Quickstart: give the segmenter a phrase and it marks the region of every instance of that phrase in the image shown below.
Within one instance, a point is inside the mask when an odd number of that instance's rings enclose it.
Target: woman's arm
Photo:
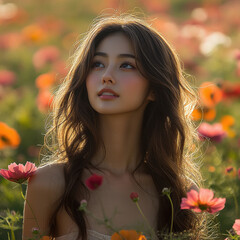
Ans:
[[[49,165],[38,169],[35,175],[30,179],[28,184],[26,196],[26,200],[24,206],[23,229],[22,239],[25,240],[33,237],[32,232],[32,228],[39,228],[42,235],[48,235],[50,227],[49,224],[50,219],[54,211],[57,206],[57,201],[62,194],[64,189],[64,180],[63,169],[61,165]]]

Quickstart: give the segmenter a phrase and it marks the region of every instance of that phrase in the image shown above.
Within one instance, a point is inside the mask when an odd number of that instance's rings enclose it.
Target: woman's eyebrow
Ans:
[[[123,54],[120,54],[116,57],[121,58],[126,58],[126,57],[135,59],[135,56],[131,54],[125,53],[121,53]],[[93,55],[96,56],[108,57],[108,55],[106,53],[102,52],[97,52]]]

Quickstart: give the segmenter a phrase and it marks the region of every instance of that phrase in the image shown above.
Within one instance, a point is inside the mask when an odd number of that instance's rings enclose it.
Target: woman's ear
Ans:
[[[155,101],[155,96],[152,90],[151,90],[148,95],[147,100],[151,101]]]

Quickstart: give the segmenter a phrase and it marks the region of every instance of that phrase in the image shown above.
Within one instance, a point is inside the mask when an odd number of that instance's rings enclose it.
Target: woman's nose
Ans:
[[[102,81],[103,85],[105,83],[115,84],[115,80],[113,71],[114,71],[112,67],[108,67],[105,71],[102,77]]]

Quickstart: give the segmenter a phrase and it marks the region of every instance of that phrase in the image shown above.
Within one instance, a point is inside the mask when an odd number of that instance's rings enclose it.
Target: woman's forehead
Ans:
[[[96,49],[96,52],[103,52],[107,53],[109,52],[118,54],[125,53],[129,53],[133,54],[133,48],[131,42],[127,36],[124,33],[118,32],[107,36],[100,42]]]

